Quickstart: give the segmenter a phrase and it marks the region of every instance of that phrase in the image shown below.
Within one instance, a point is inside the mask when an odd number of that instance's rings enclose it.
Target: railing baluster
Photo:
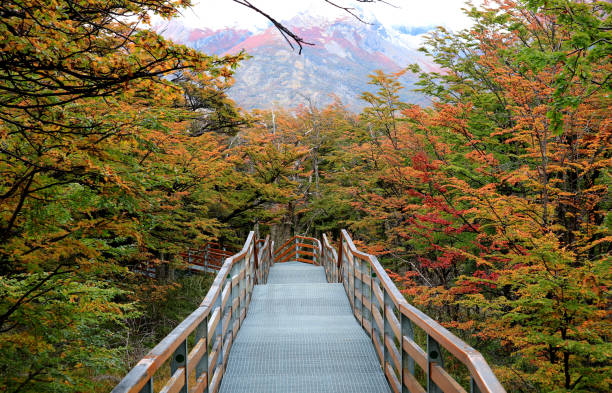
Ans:
[[[368,295],[369,293],[370,310],[369,308],[371,330],[370,335],[372,339],[376,330],[375,329],[375,323],[373,311],[375,298],[374,300],[373,290],[375,282],[376,274],[370,266],[370,277],[369,281],[370,285]]]
[[[405,373],[409,373],[414,376],[415,372],[415,362],[413,358],[406,352],[403,346],[403,337],[405,336],[414,341],[414,330],[411,322],[409,318],[400,312],[400,325],[401,334],[400,341],[401,355],[402,359],[401,360],[402,364],[401,377],[402,393],[409,393],[408,387],[405,384],[404,377]]]
[[[184,374],[185,382],[179,393],[187,393],[188,389],[188,384],[189,378],[187,360],[187,339],[185,339],[179,346],[175,351],[172,357],[170,367],[172,376],[180,368],[184,367],[185,372]]]
[[[349,277],[349,285],[351,296],[353,311],[354,315],[356,313],[355,290],[355,259],[352,255],[348,254],[349,255],[346,255],[348,263],[350,276]]]
[[[382,332],[374,315],[375,310],[380,314],[381,314],[380,310],[381,306],[377,296],[371,296],[372,304],[372,309],[373,321],[372,325],[373,329],[372,339],[374,343],[376,338],[380,344],[379,349],[381,351],[379,360],[384,371],[384,359],[385,361],[384,352],[384,341],[380,342],[384,339],[384,332]],[[372,288],[373,292],[378,286],[379,280],[376,274],[373,274]]]
[[[219,322],[218,322],[215,334],[215,342],[220,341],[216,352],[218,353],[215,366],[213,370],[213,375],[217,367],[221,364],[223,356],[223,323],[225,316],[225,308],[222,303],[223,293],[225,286],[226,279],[223,279],[219,295],[217,300],[219,307]]]
[[[241,262],[240,274],[242,274],[242,278],[239,281],[239,287],[238,291],[239,295],[239,305],[238,314],[239,328],[242,324],[242,312],[244,308],[246,314],[246,307],[248,300],[249,287],[247,270],[246,259]],[[257,261],[260,263],[262,261]],[[244,290],[244,295],[242,294]]]
[[[386,364],[388,363],[392,364],[390,352],[386,346],[386,342],[389,337],[390,340],[393,336],[393,332],[390,325],[388,314],[387,316],[388,305],[393,305],[385,288],[382,288],[383,294],[382,316],[383,320],[383,334],[382,341],[381,345],[383,353],[383,373],[386,369]]]
[[[205,349],[203,354],[199,361],[197,362],[195,370],[196,372],[195,377],[196,383],[204,373],[208,373],[208,351],[209,345],[208,328],[208,324],[210,315],[208,315],[198,326],[196,329],[195,339],[196,345],[200,340],[204,340],[205,345]],[[208,392],[208,381],[210,381],[210,377],[211,376],[207,375],[207,385],[203,392],[206,393]]]
[[[428,335],[427,338],[427,356],[428,360],[427,381],[427,393],[444,393],[434,382],[431,377],[431,372],[432,364],[437,364],[443,368],[444,366],[443,364],[442,353],[438,342]]]

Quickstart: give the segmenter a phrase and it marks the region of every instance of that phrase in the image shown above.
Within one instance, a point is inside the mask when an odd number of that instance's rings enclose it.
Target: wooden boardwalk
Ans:
[[[269,238],[257,239],[251,231],[241,251],[225,259],[202,303],[132,369],[111,393],[256,393],[295,392],[468,393],[506,393],[482,355],[428,316],[407,302],[376,257],[358,250],[347,232],[343,230],[336,249],[324,234],[321,240],[296,235],[277,248]],[[462,363],[470,374],[469,380],[459,381],[445,369],[444,358],[451,356]],[[170,369],[170,377],[155,378],[164,374],[157,372],[167,364]]]

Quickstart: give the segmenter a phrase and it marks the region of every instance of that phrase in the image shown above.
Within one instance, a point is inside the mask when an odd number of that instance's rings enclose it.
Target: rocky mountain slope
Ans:
[[[435,68],[422,54],[413,48],[414,36],[424,31],[405,29],[387,29],[377,24],[364,24],[349,17],[332,21],[304,14],[283,22],[304,39],[316,45],[305,47],[301,55],[291,49],[274,27],[258,31],[229,28],[215,31],[203,28],[189,28],[176,21],[157,26],[157,31],[169,38],[207,53],[222,54],[232,54],[245,50],[252,58],[242,63],[236,75],[236,83],[229,94],[244,109],[279,107],[292,107],[304,103],[309,99],[317,105],[325,105],[337,97],[352,110],[360,110],[364,104],[359,98],[361,92],[373,89],[368,84],[368,75],[378,68],[387,72],[395,72],[412,63],[418,63],[424,68],[430,70]],[[429,103],[425,97],[410,90],[415,80],[415,75],[406,74],[401,77],[405,87],[401,95],[406,102],[424,104]]]

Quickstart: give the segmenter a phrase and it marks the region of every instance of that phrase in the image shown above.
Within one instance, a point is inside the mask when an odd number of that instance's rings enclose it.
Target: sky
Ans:
[[[388,0],[393,6],[382,3],[360,3],[354,0],[333,0],[338,5],[353,7],[359,9],[358,13],[366,20],[375,20],[388,27],[412,28],[442,26],[452,30],[458,30],[469,26],[469,20],[460,9],[466,6],[464,0]],[[227,27],[239,27],[247,29],[257,29],[269,27],[269,23],[264,17],[230,0],[192,0],[193,6],[189,9],[183,10],[181,19],[184,24],[190,27],[216,29]],[[269,14],[277,20],[287,20],[301,13],[306,13],[331,19],[346,16],[346,12],[334,7],[323,0],[250,0],[252,4]],[[474,4],[480,4],[483,0],[474,0]]]

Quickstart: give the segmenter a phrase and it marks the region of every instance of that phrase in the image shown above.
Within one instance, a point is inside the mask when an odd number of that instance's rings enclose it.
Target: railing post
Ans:
[[[253,252],[255,257],[254,262],[254,273],[255,277],[254,279],[254,283],[257,284],[259,280],[258,273],[258,267],[259,263],[258,256],[257,244],[257,240],[254,240],[253,248]]]
[[[200,340],[204,340],[205,344],[205,349],[204,353],[196,365],[196,373],[195,377],[196,383],[201,378],[204,373],[208,374],[208,352],[209,344],[208,329],[209,315],[204,318],[204,319],[198,326],[196,330],[195,339],[196,345]],[[207,375],[207,383],[204,389],[203,393],[208,393],[208,385],[211,377]]]
[[[223,301],[222,303],[223,293],[227,277],[223,279],[219,295],[217,298],[217,302],[219,306],[219,321],[217,325],[216,332],[215,337],[216,335],[215,341],[219,339],[219,346],[217,349],[218,353],[215,368],[219,367],[220,363],[222,365],[224,341],[223,328],[223,324],[225,316],[225,311],[226,307],[223,307]],[[213,373],[214,375],[214,368]]]
[[[204,258],[203,263],[205,271],[209,268],[208,263],[208,253],[209,245],[207,242],[207,244],[204,251]]]
[[[360,323],[363,329],[364,325],[364,310],[363,299],[364,293],[363,287],[364,287],[363,283],[363,279],[364,269],[365,262],[359,258],[355,257],[353,259],[355,268],[355,272],[354,279],[356,288],[357,287],[357,281],[359,281],[358,285],[359,287],[359,291],[361,295],[360,299],[354,298],[358,301],[360,316]],[[358,280],[356,274],[357,270],[359,273],[359,278]],[[355,294],[357,288],[354,289]],[[357,309],[357,302],[356,307]]]
[[[245,303],[250,303],[251,295],[254,287],[256,271],[254,269],[256,254],[254,254],[255,250],[254,246],[249,256],[244,261],[246,290],[245,295]]]
[[[171,375],[173,375],[179,368],[184,367],[184,375],[185,381],[184,385],[179,392],[182,393],[188,393],[188,384],[189,380],[187,360],[187,340],[184,340],[175,351],[172,357],[170,366],[171,370]]]
[[[370,263],[362,263],[361,278],[361,289],[362,301],[361,305],[362,315],[362,326],[365,330],[365,321],[368,321],[371,329],[372,324],[372,320],[371,309],[366,307],[363,300],[368,299],[370,302],[370,306],[371,308],[371,283],[372,279],[371,272],[371,267]],[[371,330],[368,332],[371,336]]]
[[[401,357],[402,367],[400,379],[402,388],[402,393],[409,393],[408,387],[404,385],[406,384],[404,379],[405,373],[411,373],[414,377],[415,371],[415,364],[414,360],[405,350],[403,346],[403,337],[405,336],[414,341],[414,332],[411,320],[400,311],[401,338],[400,339]]]
[[[381,357],[379,360],[384,371],[385,354],[384,347],[384,322],[383,325],[383,331],[381,332],[380,328],[374,317],[374,310],[375,308],[384,319],[384,314],[380,311],[381,306],[377,296],[373,295],[371,298],[373,320],[372,324],[373,328],[372,340],[378,340],[380,347],[381,353]],[[375,273],[371,276],[373,277],[372,284],[372,291],[374,291],[375,287],[379,287],[378,286],[379,279]]]
[[[375,301],[373,293],[373,289],[375,281],[376,274],[373,270],[371,266],[370,267],[370,278],[369,297],[370,307],[369,311],[370,315],[370,322],[371,328],[370,335],[373,339],[374,332],[377,331],[375,325],[375,321],[373,312],[374,302]]]
[[[340,282],[340,278],[342,277],[342,268],[343,248],[343,236],[341,232],[339,242],[338,251],[337,272],[338,282]]]
[[[427,393],[443,393],[443,391],[435,384],[431,378],[431,368],[433,364],[437,364],[443,368],[444,366],[443,364],[442,353],[438,342],[430,336],[428,334],[427,339],[427,356],[428,360],[427,379]]]
[[[247,262],[245,257],[241,264],[241,273],[244,273],[242,278],[240,281],[240,286],[239,293],[240,301],[239,299],[240,304],[239,317],[239,327],[242,323],[242,310],[245,309],[245,318],[246,316],[246,309],[249,303],[249,291],[250,291],[248,278],[248,267]],[[244,290],[244,298],[241,296]]]
[[[393,304],[386,290],[383,286],[382,290],[383,294],[383,311],[382,315],[383,319],[383,331],[382,348],[384,356],[383,357],[384,360],[383,365],[383,373],[387,374],[386,373],[386,369],[387,363],[391,364],[392,360],[390,357],[391,355],[386,345],[387,338],[391,339],[393,336],[393,332],[391,328],[389,320],[388,311],[389,305],[393,305]]]
[[[354,316],[355,314],[356,307],[355,300],[355,276],[354,272],[355,266],[354,259],[355,259],[353,255],[346,253],[344,257],[346,261],[346,268],[344,269],[348,271],[348,288],[349,296],[353,311]]]

